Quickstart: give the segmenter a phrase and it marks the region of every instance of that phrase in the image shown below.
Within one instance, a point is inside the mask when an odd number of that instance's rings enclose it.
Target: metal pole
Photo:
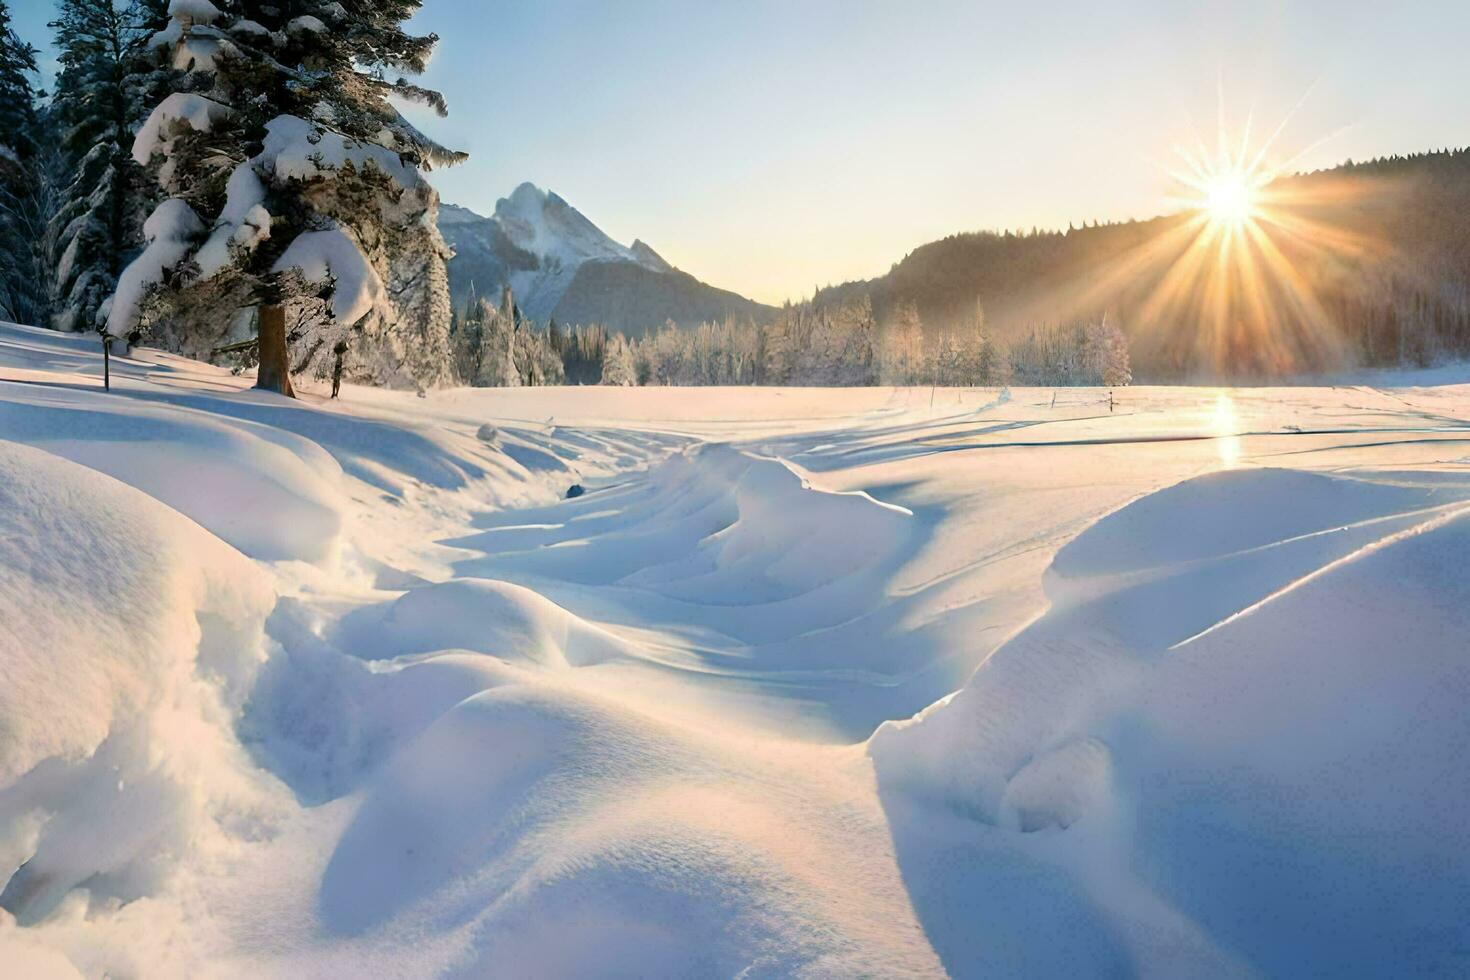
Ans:
[[[110,345],[111,339],[110,335],[104,332],[102,338],[104,358],[104,390],[110,391]]]

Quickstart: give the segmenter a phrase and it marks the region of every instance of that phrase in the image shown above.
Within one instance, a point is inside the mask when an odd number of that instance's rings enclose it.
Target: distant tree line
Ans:
[[[788,303],[770,325],[732,319],[683,327],[672,322],[635,340],[597,325],[562,327],[552,321],[543,328],[521,317],[507,288],[498,306],[475,297],[456,314],[451,331],[456,376],[461,383],[478,386],[569,384],[701,386],[776,385],[829,387],[891,385],[1000,386],[1015,383],[1034,385],[1128,385],[1132,378],[1127,338],[1115,319],[1105,315],[1091,321],[1033,328],[1008,347],[993,338],[978,306],[966,324],[927,332],[913,303],[899,304],[883,324],[877,320],[866,297],[837,308]]]

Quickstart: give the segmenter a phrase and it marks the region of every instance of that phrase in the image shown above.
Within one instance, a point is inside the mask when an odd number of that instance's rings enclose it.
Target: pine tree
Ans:
[[[1127,339],[1114,319],[1104,314],[1098,321],[1088,324],[1085,330],[1083,356],[1088,383],[1099,384],[1111,387],[1130,385],[1132,378]]]
[[[20,39],[10,25],[10,14],[5,0],[0,0],[0,318],[33,324],[45,324],[50,307],[46,260],[46,228],[52,208],[42,116],[37,109],[38,96],[29,78],[36,71],[35,48]]]
[[[132,148],[134,160],[149,166],[167,197],[144,224],[148,245],[121,276],[107,315],[109,332],[120,336],[142,327],[168,347],[201,357],[255,327],[261,357],[257,385],[290,394],[292,372],[329,376],[340,344],[349,343],[346,372],[350,380],[423,387],[450,379],[446,247],[436,229],[438,199],[419,171],[464,158],[435,144],[401,117],[388,96],[420,101],[444,113],[442,97],[403,80],[388,81],[387,71],[420,72],[437,38],[409,36],[400,26],[420,5],[419,0],[363,0],[349,5],[323,0],[230,0],[222,9],[209,0],[171,0],[171,22],[147,43],[180,74],[140,128]]]
[[[627,341],[621,333],[615,333],[607,338],[603,356],[603,368],[600,383],[604,385],[617,386],[631,386],[637,384],[637,372],[633,352]]]
[[[901,302],[895,309],[884,338],[882,374],[884,382],[891,385],[911,385],[919,382],[924,360],[923,328],[916,306],[911,302]]]
[[[62,188],[57,212],[51,220],[51,241],[55,254],[53,290],[57,300],[52,324],[63,331],[94,327],[98,310],[114,289],[120,272],[142,246],[142,225],[155,195],[149,177],[131,156],[132,132],[142,121],[139,94],[154,80],[147,56],[146,40],[165,24],[158,10],[134,1],[122,7],[114,0],[60,0],[58,19],[52,23],[61,66],[51,107],[58,135]]]

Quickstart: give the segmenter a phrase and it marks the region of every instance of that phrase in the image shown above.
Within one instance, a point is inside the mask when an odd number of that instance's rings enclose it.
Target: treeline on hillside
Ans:
[[[1365,366],[1423,365],[1440,359],[1470,357],[1470,148],[1385,158],[1279,179],[1267,188],[1268,201],[1253,234],[1238,237],[1231,275],[1212,283],[1209,265],[1192,268],[1190,250],[1202,230],[1193,214],[1046,231],[959,234],[917,248],[881,278],[818,290],[813,302],[818,308],[845,305],[866,296],[881,318],[900,303],[914,303],[931,330],[966,321],[977,301],[984,306],[994,336],[1011,341],[1043,324],[1088,321],[1108,311],[1127,327],[1136,375],[1154,382],[1211,377],[1240,379]]]
[[[1013,383],[1031,385],[1128,385],[1132,379],[1127,341],[1116,320],[1104,315],[1093,321],[1034,328],[1007,346],[992,336],[978,307],[966,325],[927,332],[914,304],[900,304],[881,325],[866,298],[836,308],[788,304],[770,325],[732,319],[685,328],[669,322],[660,330],[632,340],[596,325],[561,328],[553,321],[543,329],[519,317],[508,290],[498,307],[477,299],[457,314],[450,332],[456,376],[461,383],[478,386],[572,384],[709,386],[718,385],[866,386],[877,385],[999,386]]]

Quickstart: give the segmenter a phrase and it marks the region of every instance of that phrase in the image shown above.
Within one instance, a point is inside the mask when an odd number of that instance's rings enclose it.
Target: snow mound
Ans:
[[[113,476],[145,492],[191,518],[251,557],[269,560],[323,561],[336,553],[343,524],[340,466],[318,446],[293,434],[204,412],[192,412],[86,392],[31,392],[8,387],[0,393],[0,438],[24,442]]]
[[[267,798],[227,731],[264,656],[261,625],[274,600],[270,580],[245,558],[162,504],[101,474],[31,448],[0,441],[0,643],[0,877],[0,906],[26,924],[45,916],[75,888],[83,887],[82,904],[132,900],[152,891],[225,800],[243,824],[268,812]]]
[[[507,661],[551,667],[579,666],[637,656],[630,646],[608,632],[577,617],[533,590],[506,582],[468,578],[413,589],[390,603],[365,607],[345,616],[335,641],[340,648],[368,660],[443,650],[461,649],[490,654]]]
[[[470,941],[457,962],[465,974],[583,975],[631,966],[635,973],[665,975],[803,974],[829,975],[876,970],[888,975],[933,973],[935,965],[913,926],[864,918],[870,911],[840,900],[842,887],[816,871],[839,844],[814,833],[799,814],[775,805],[763,780],[739,769],[718,746],[591,693],[514,684],[486,691],[455,706],[394,759],[368,789],[326,866],[318,904],[323,925],[336,937],[370,935],[385,928],[417,930],[424,923],[463,923]],[[882,909],[900,923],[903,911]]]
[[[1464,935],[1463,901],[1470,894],[1470,850],[1446,842],[1466,842],[1460,804],[1470,798],[1470,583],[1456,570],[1470,547],[1470,509],[1463,486],[1252,469],[1199,478],[1143,498],[1089,528],[1055,558],[1048,613],[995,652],[969,684],[908,722],[883,725],[869,747],[894,814],[935,806],[1008,830],[1039,831],[1051,843],[1002,845],[1000,851],[1041,856],[1083,886],[1064,901],[1042,903],[1059,924],[1068,915],[1115,917],[1108,905],[1125,901],[1125,930],[1147,957],[1163,956],[1157,936],[1174,933],[1195,965],[1232,961],[1268,975],[1308,970],[1389,972],[1409,958],[1428,973],[1450,968],[1450,960],[1433,960],[1423,936]],[[914,836],[899,842],[910,862],[932,861],[934,844]],[[986,893],[1000,872],[976,871],[965,893]],[[1032,886],[1007,883],[1020,908]],[[1455,957],[1441,942],[1432,956]]]
[[[917,535],[911,513],[860,492],[837,492],[814,487],[809,476],[788,462],[717,444],[700,446],[659,464],[642,484],[612,496],[590,493],[553,509],[517,513],[518,527],[494,528],[448,543],[490,553],[488,558],[467,560],[458,566],[467,574],[493,574],[503,569],[595,585],[614,585],[668,602],[700,607],[700,618],[728,634],[747,641],[764,642],[846,622],[862,612],[884,574],[907,554]]]

